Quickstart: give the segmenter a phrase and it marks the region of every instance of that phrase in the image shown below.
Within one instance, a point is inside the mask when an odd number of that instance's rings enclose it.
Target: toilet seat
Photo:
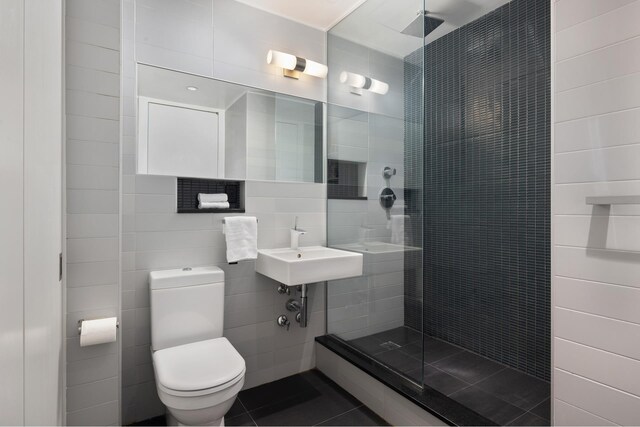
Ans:
[[[158,388],[168,394],[176,396],[199,396],[215,393],[231,387],[243,378],[246,369],[244,360],[241,356],[225,337],[221,337],[163,349],[153,353],[153,361]]]

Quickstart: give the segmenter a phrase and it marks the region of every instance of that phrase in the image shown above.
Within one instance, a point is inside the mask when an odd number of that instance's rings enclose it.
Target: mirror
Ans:
[[[137,82],[138,95],[137,112],[137,174],[143,174],[216,179],[323,182],[323,104],[317,101],[290,96],[209,78],[138,63]]]

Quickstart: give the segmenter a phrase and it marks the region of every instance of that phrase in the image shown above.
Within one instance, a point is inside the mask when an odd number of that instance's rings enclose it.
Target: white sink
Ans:
[[[313,283],[323,281],[340,279],[363,275],[363,254],[319,246],[309,246],[293,250],[289,248],[269,249],[259,250],[255,268],[257,272],[289,286]]]

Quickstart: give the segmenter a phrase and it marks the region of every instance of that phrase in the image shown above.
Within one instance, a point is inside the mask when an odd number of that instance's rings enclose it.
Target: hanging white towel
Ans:
[[[398,244],[404,244],[404,238],[405,222],[409,221],[409,215],[391,215],[390,224],[391,222],[391,243]]]
[[[257,258],[257,221],[256,217],[248,216],[225,217],[225,235],[227,247],[227,261],[230,263]]]
[[[198,208],[201,209],[228,209],[231,205],[227,202],[199,202]]]
[[[198,200],[200,203],[221,202],[228,202],[228,195],[224,193],[209,194],[205,193],[199,193],[198,196]]]

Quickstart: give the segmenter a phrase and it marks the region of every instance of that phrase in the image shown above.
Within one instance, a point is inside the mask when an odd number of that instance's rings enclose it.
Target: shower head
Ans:
[[[402,31],[402,33],[408,35],[421,38],[426,36],[434,30],[445,21],[442,19],[430,16],[427,11],[419,11],[415,19],[408,25]]]

